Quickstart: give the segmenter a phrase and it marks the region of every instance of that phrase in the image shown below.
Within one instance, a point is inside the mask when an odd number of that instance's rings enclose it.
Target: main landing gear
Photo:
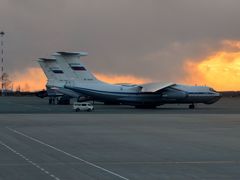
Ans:
[[[194,104],[190,104],[189,107],[189,109],[195,109],[195,105]]]
[[[155,109],[158,107],[155,105],[136,105],[135,108],[138,109]]]

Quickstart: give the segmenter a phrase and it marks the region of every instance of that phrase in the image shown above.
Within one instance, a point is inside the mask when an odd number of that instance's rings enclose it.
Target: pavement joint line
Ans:
[[[106,164],[123,165],[133,165],[138,164],[151,165],[169,165],[188,164],[193,164],[191,165],[198,164],[240,164],[240,160],[213,160],[209,161],[205,160],[207,161],[148,161],[150,162],[144,161],[132,161],[126,162],[128,161],[122,162],[107,162],[99,161],[94,163]],[[38,165],[56,166],[60,166],[68,164],[69,165],[80,165],[84,163],[82,162],[67,162],[63,163],[37,163]],[[0,163],[0,167],[3,166],[27,166],[30,164],[28,163]],[[30,159],[29,162],[31,162],[33,163]]]
[[[108,173],[117,177],[121,179],[128,180],[129,180],[129,179],[125,177],[110,170],[104,168],[98,165],[83,159],[77,156],[73,155],[58,148],[48,144],[40,140],[25,134],[21,132],[11,128],[7,127],[5,127],[9,130],[15,133],[25,137],[29,139],[45,146],[55,150],[56,151],[60,152],[70,157],[85,163],[89,165],[90,166],[94,167]]]
[[[52,174],[48,174],[50,173],[43,168],[38,165],[30,160],[25,156],[15,150],[11,147],[7,145],[3,142],[0,140],[0,144],[9,150],[13,153],[20,157],[26,161],[30,164],[32,165],[47,175],[56,180],[60,180],[61,179],[56,176]]]

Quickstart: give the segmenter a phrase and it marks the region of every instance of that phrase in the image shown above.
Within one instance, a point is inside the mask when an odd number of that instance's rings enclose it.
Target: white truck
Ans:
[[[94,108],[92,104],[87,102],[74,102],[73,104],[73,108],[76,112],[83,111],[90,111],[94,110]]]

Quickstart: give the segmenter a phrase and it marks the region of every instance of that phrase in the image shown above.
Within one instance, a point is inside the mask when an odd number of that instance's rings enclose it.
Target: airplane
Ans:
[[[86,67],[81,61],[80,63],[80,58],[84,52],[57,52],[56,54],[58,55],[68,63],[71,70],[72,69],[78,78],[71,80],[65,82],[64,88],[71,90],[82,95],[88,96],[93,98],[94,100],[104,102],[113,102],[128,105],[135,106],[135,108],[155,108],[158,106],[166,104],[189,104],[189,109],[194,109],[196,104],[202,103],[205,104],[211,104],[217,102],[221,98],[221,94],[216,91],[212,88],[207,86],[193,86],[185,85],[169,82],[165,83],[161,83],[157,82],[135,85],[136,84],[111,84],[103,82],[97,79]]]
[[[37,93],[37,96],[42,97],[42,98],[47,96],[50,97],[49,102],[51,105],[51,101],[57,101],[55,100],[57,97],[61,97],[60,99],[58,98],[58,103],[61,104],[69,104],[71,98],[78,98],[79,102],[83,101],[90,100],[90,97],[87,97],[68,89],[64,89],[64,85],[67,81],[71,81],[78,77],[74,77],[75,75],[73,71],[69,70],[68,65],[58,54],[53,54],[54,58],[39,58],[38,62],[44,73],[47,78],[47,85],[46,83],[47,93],[43,91]]]
[[[38,62],[44,73],[47,78],[47,82],[46,87],[47,91],[42,91],[37,93],[37,96],[42,98],[47,97],[49,97],[49,104],[54,104],[55,100],[56,102],[58,97],[58,105],[59,104],[69,104],[70,100],[70,98],[77,97],[79,96],[79,94],[67,89],[61,88],[58,87],[63,87],[67,80],[67,78],[64,73],[60,66],[58,64],[56,59],[54,58],[39,58]]]

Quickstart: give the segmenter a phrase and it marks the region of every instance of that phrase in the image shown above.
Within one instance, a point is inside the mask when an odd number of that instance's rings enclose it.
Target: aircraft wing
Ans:
[[[156,92],[164,89],[171,86],[175,85],[175,83],[147,83],[149,84],[145,84],[141,85],[142,89],[141,92]]]

